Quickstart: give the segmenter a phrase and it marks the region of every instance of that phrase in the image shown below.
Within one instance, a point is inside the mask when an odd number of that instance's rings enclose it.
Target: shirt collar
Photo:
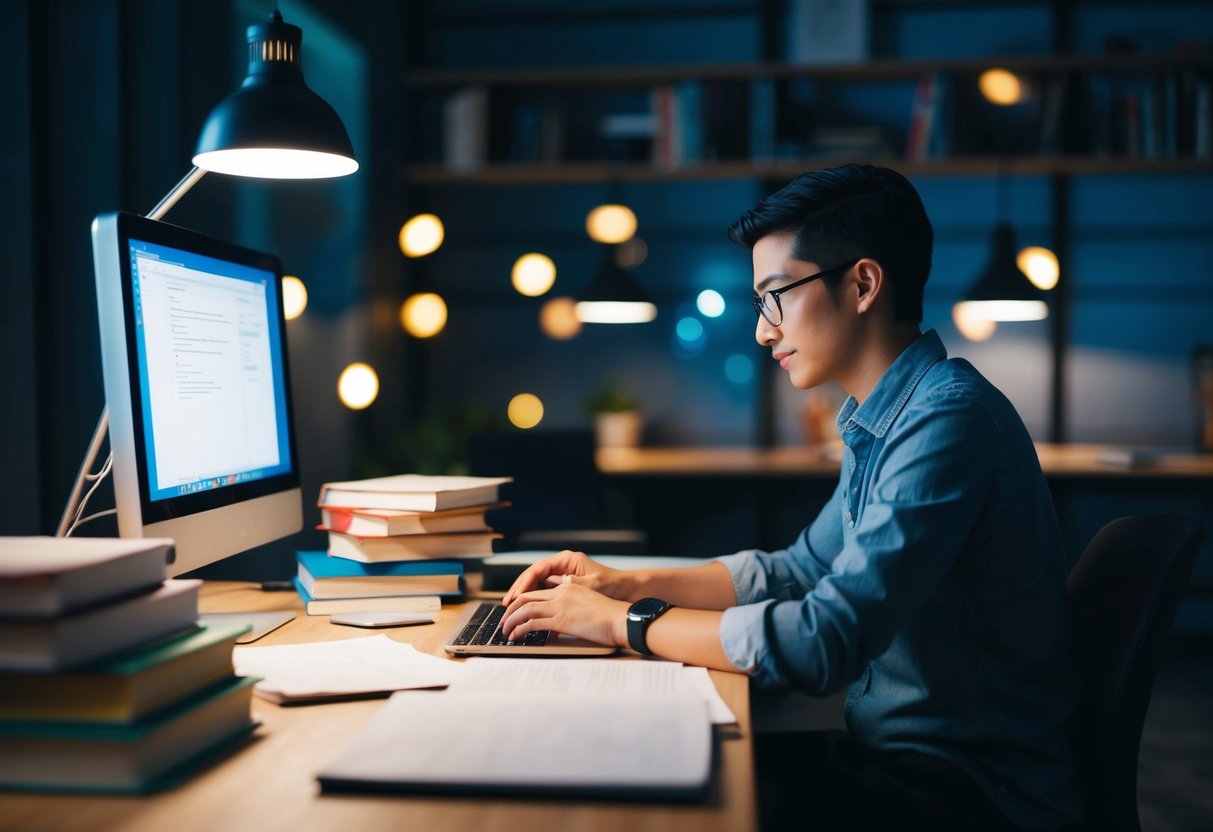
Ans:
[[[853,427],[863,428],[878,438],[883,437],[908,400],[919,381],[929,368],[947,356],[946,351],[936,331],[932,329],[922,335],[903,351],[881,377],[867,400],[860,406],[853,396],[848,398],[839,413],[837,424],[840,435]]]

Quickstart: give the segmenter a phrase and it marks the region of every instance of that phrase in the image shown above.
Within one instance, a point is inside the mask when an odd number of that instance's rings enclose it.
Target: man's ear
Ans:
[[[865,258],[858,261],[855,268],[855,282],[857,294],[857,313],[862,315],[868,312],[886,290],[886,277],[880,263],[871,259]]]

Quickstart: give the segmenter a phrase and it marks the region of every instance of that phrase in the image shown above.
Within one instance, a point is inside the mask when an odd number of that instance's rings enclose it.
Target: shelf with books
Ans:
[[[672,182],[738,179],[784,179],[810,168],[853,160],[892,165],[912,176],[1106,174],[1213,171],[1213,55],[1201,53],[1014,56],[929,60],[879,60],[861,64],[807,66],[779,63],[654,67],[464,70],[417,70],[403,80],[429,127],[415,142],[403,176],[415,185],[550,185],[613,181]],[[976,93],[979,74],[997,66],[1020,80],[1026,93],[1019,104],[997,108]],[[884,122],[876,124],[845,100],[866,85],[878,90],[886,103]]]

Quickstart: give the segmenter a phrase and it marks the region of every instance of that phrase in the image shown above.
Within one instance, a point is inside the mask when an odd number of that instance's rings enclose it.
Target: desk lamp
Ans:
[[[161,219],[209,170],[228,175],[274,179],[309,179],[338,177],[354,173],[358,168],[347,131],[334,109],[306,86],[301,68],[302,29],[284,22],[276,6],[266,22],[247,27],[248,73],[240,88],[223,99],[210,113],[199,137],[191,169],[146,216],[151,219]],[[111,512],[80,518],[89,496],[110,471],[109,459],[97,474],[90,473],[108,428],[108,409],[104,407],[56,532],[57,536],[68,536],[80,523]],[[85,480],[95,483],[81,502]]]

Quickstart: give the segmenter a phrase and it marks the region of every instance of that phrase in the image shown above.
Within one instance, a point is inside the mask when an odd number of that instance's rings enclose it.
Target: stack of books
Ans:
[[[295,583],[309,614],[318,615],[367,611],[437,611],[443,598],[459,598],[465,590],[463,561],[491,556],[493,540],[500,538],[486,522],[486,512],[508,505],[500,500],[500,488],[511,478],[429,476],[411,474],[325,484],[320,492],[321,530],[328,532],[328,551],[298,552]]]
[[[0,537],[0,788],[60,791],[145,792],[167,787],[251,731],[256,723],[249,717],[253,684],[258,680],[234,676],[231,650],[246,626],[197,626],[198,581],[165,580],[165,563],[172,553],[171,539],[130,540],[89,538]]]

